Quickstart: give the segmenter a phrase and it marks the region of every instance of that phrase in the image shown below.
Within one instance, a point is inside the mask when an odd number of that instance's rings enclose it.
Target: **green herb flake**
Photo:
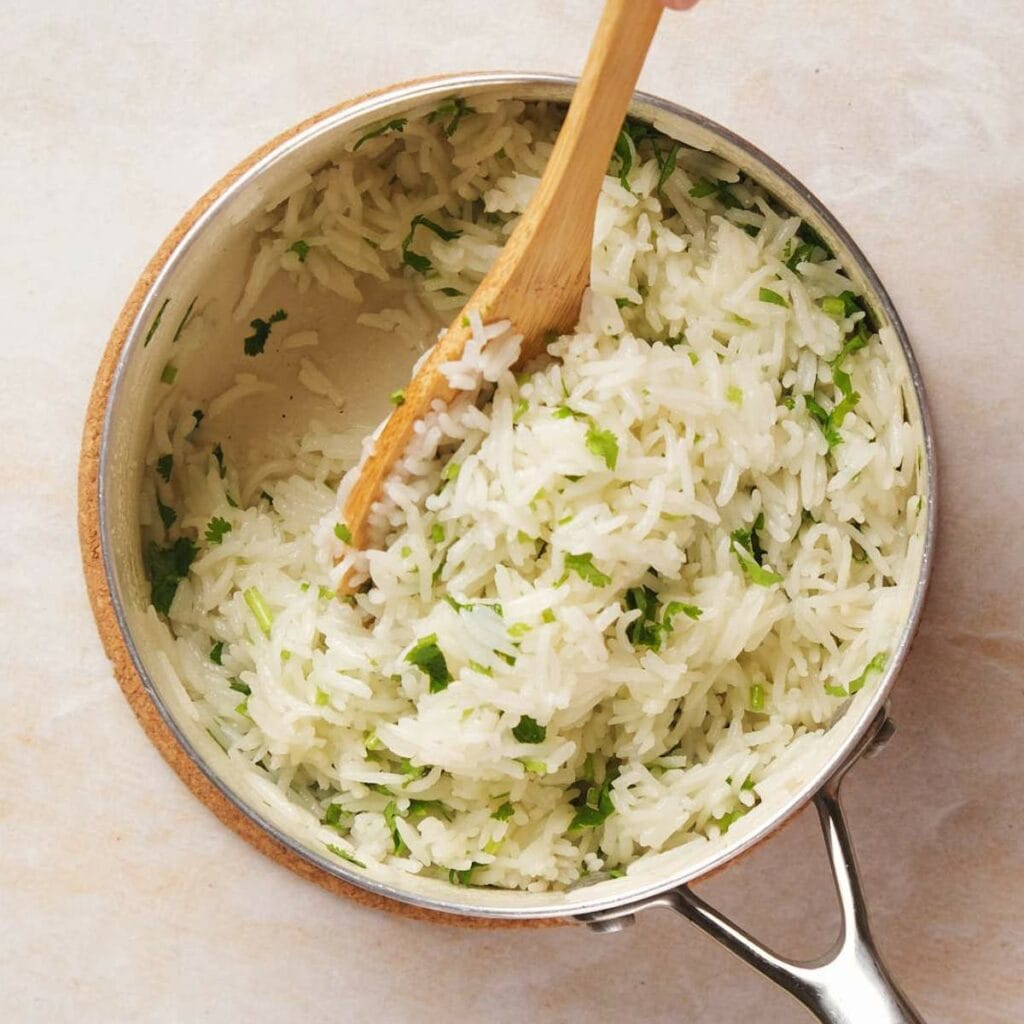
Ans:
[[[424,274],[428,273],[433,267],[431,260],[425,256],[414,252],[410,249],[417,227],[422,226],[428,229],[444,241],[449,241],[459,238],[462,234],[462,230],[452,230],[446,229],[435,222],[420,214],[415,216],[410,223],[410,228],[401,245],[403,263],[419,273]]]
[[[389,394],[389,402],[396,407],[400,407],[405,403],[406,397],[406,393],[404,388],[400,388],[393,391]]]
[[[250,686],[242,681],[238,677],[233,677],[229,682],[229,689],[247,696],[251,696],[251,690]]]
[[[738,407],[742,406],[744,393],[741,388],[734,386],[728,386],[726,393],[726,397],[728,401]]]
[[[611,793],[611,786],[618,773],[617,767],[611,763],[606,770],[606,776],[601,786],[590,786],[586,788],[585,796],[568,828],[569,833],[600,826],[616,810]]]
[[[526,772],[540,776],[546,775],[548,770],[546,762],[540,760],[528,758],[521,758],[517,759],[523,766]]]
[[[451,462],[446,463],[441,473],[441,479],[447,482],[453,481],[458,477],[461,467],[460,463]]]
[[[218,641],[210,648],[209,657],[212,662],[218,665],[222,665],[223,663],[222,659],[224,647],[225,645],[223,641]]]
[[[764,568],[764,554],[759,541],[758,530],[763,527],[763,515],[759,515],[757,521],[747,530],[739,529],[732,532],[730,536],[732,549],[743,572],[751,582],[757,585],[767,587],[782,581],[783,576]]]
[[[320,706],[327,706],[329,703],[329,693],[318,687],[316,690],[314,700],[315,705]]]
[[[366,869],[366,864],[359,860],[353,855],[333,844],[328,844],[324,845],[329,851],[341,859],[363,869]]]
[[[846,307],[843,299],[837,296],[827,296],[822,299],[820,304],[823,312],[827,315],[836,319],[840,319],[846,316]]]
[[[156,472],[164,482],[169,482],[173,467],[173,454],[165,454],[158,458],[156,464]]]
[[[535,744],[543,742],[546,737],[546,727],[540,725],[532,717],[522,716],[517,724],[512,730],[512,734],[518,742],[526,744]]]
[[[762,712],[765,707],[765,689],[763,684],[759,683],[755,683],[751,685],[749,695],[749,707],[751,711],[758,712]]]
[[[368,141],[390,133],[402,133],[407,123],[407,118],[399,117],[375,126],[361,136],[354,146],[352,151],[355,152]]]
[[[617,160],[619,164],[618,178],[621,185],[627,191],[632,191],[629,180],[633,164],[633,146],[628,132],[624,126],[618,135],[613,152],[613,158]]]
[[[769,288],[761,287],[758,294],[759,301],[784,307],[788,307],[789,303],[781,294]]]
[[[737,324],[744,327],[752,327],[753,323],[748,319],[737,314],[732,315],[733,321]]]
[[[154,607],[158,612],[167,615],[179,584],[187,575],[190,567],[197,554],[197,548],[190,538],[180,537],[170,546],[163,548],[152,542],[147,547],[144,558],[145,569],[151,584],[151,600]]]
[[[509,820],[514,814],[514,808],[513,804],[509,802],[504,802],[491,816],[493,819],[501,822]]]
[[[177,342],[189,320],[194,307],[199,296],[195,296],[189,304],[176,329],[172,338],[172,344]]]
[[[521,398],[517,403],[513,411],[512,419],[513,423],[518,423],[529,409],[529,403],[525,398]]]
[[[689,191],[690,198],[699,199],[706,198],[717,193],[719,189],[718,185],[702,177],[698,181]]]
[[[556,618],[554,611],[549,608],[542,611],[542,622],[549,624],[555,622]]]
[[[443,133],[448,139],[455,134],[463,117],[467,114],[477,112],[463,98],[455,96],[446,100],[428,116],[427,123],[433,123],[447,119],[447,123],[443,125]]]
[[[524,622],[519,622],[508,627],[507,632],[510,638],[515,639],[520,638],[530,631],[532,627],[528,624]]]
[[[681,148],[681,143],[674,141],[663,158],[660,153],[656,154],[660,166],[659,176],[656,184],[655,191],[661,193],[664,186],[676,168],[678,154]]]
[[[570,572],[574,573],[586,582],[596,587],[608,586],[611,582],[611,577],[602,572],[593,565],[593,555],[588,552],[578,554],[567,553],[564,557],[565,573],[559,583],[564,582]]]
[[[165,505],[157,493],[156,500],[159,515],[164,526],[165,530],[169,530],[177,519],[177,513],[172,507]]]
[[[829,695],[837,697],[849,697],[854,695],[862,689],[867,683],[869,676],[883,671],[887,662],[887,652],[880,652],[870,660],[861,674],[844,687],[825,684],[824,689]]]
[[[445,657],[438,646],[436,634],[431,634],[418,640],[414,646],[405,656],[405,661],[421,669],[427,676],[429,680],[429,693],[435,693],[440,692],[447,688],[453,678],[449,670]]]
[[[333,529],[335,537],[346,544],[351,544],[352,540],[352,534],[350,528],[344,523],[336,523]]]
[[[493,678],[494,674],[493,669],[478,662],[471,660],[468,663],[469,668],[473,671],[487,677]]]
[[[300,238],[285,250],[296,254],[300,263],[305,263],[310,249],[309,244]]]
[[[178,371],[176,367],[170,363],[166,363],[161,373],[160,380],[163,384],[172,385],[176,379]]]
[[[648,647],[655,651],[660,649],[667,625],[658,621],[659,604],[657,592],[647,586],[640,586],[627,589],[624,600],[626,610],[640,610],[640,615],[626,626],[626,635],[634,647]]]
[[[260,629],[266,636],[270,635],[271,627],[273,620],[273,615],[264,597],[256,587],[250,587],[243,591],[244,600],[252,613]]]
[[[222,543],[225,535],[232,530],[232,524],[225,519],[220,517],[214,517],[207,525],[205,532],[205,538],[208,543],[218,545]]]
[[[699,620],[703,614],[703,610],[698,606],[684,602],[672,601],[667,606],[665,610],[664,617],[665,622],[667,623],[678,614],[683,614],[695,621]]]
[[[159,326],[164,312],[171,299],[167,297],[161,305],[157,313],[148,330],[144,340],[143,347],[148,346]]]
[[[445,529],[443,524],[439,522],[435,522],[431,527],[429,534],[430,540],[436,544],[442,544],[445,540]]]
[[[598,429],[595,424],[588,429],[586,436],[586,445],[589,451],[602,459],[610,470],[615,470],[619,452],[618,442],[615,434],[610,431]]]
[[[254,332],[245,338],[243,343],[245,355],[253,357],[262,354],[264,350],[274,324],[287,320],[287,313],[282,309],[278,309],[267,319],[256,318],[250,321],[250,326]]]

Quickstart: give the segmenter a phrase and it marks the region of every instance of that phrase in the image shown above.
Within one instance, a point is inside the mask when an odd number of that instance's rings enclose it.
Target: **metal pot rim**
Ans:
[[[883,676],[858,711],[859,722],[846,739],[761,827],[699,862],[693,869],[606,892],[599,884],[567,903],[563,893],[552,893],[550,902],[520,907],[473,906],[468,902],[442,901],[368,878],[303,846],[243,800],[201,756],[180,727],[150,678],[129,626],[111,542],[111,513],[104,483],[111,470],[110,436],[128,356],[142,341],[146,325],[154,315],[161,286],[196,241],[234,199],[277,164],[322,135],[373,121],[385,107],[407,106],[459,92],[506,89],[513,97],[518,87],[541,91],[544,99],[566,100],[576,82],[576,77],[541,73],[481,72],[445,76],[392,87],[315,118],[276,145],[221,190],[167,254],[137,304],[135,317],[123,340],[106,399],[100,441],[97,502],[102,563],[117,626],[142,685],[171,733],[203,775],[235,809],[297,856],[333,876],[378,896],[443,913],[514,920],[562,917],[596,913],[649,898],[714,872],[775,831],[810,801],[840,767],[879,715],[908,650],[920,619],[932,565],[937,516],[936,458],[931,423],[923,380],[903,324],[879,278],[860,249],[826,207],[788,171],[743,138],[703,116],[657,96],[637,92],[634,105],[680,120],[737,150],[790,189],[807,211],[811,212],[830,239],[836,241],[866,281],[875,307],[893,327],[907,363],[920,414],[924,441],[927,506],[922,556],[911,607]]]

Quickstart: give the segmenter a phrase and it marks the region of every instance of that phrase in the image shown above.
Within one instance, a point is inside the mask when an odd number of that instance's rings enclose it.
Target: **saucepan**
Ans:
[[[747,814],[720,838],[651,857],[622,877],[598,877],[566,892],[520,892],[452,885],[444,881],[374,873],[327,856],[299,819],[271,800],[205,733],[181,690],[162,668],[142,562],[139,522],[139,495],[144,454],[161,385],[179,328],[197,308],[213,323],[230,312],[246,276],[260,219],[295,180],[320,167],[360,128],[399,116],[407,109],[458,95],[468,98],[490,96],[567,103],[574,88],[572,78],[538,74],[488,73],[447,76],[390,87],[315,116],[253,154],[214,188],[188,213],[146,269],[117,323],[98,374],[86,425],[80,477],[80,529],[87,581],[100,632],[126,695],[154,742],[191,788],[221,817],[261,849],[330,889],[371,904],[451,923],[528,926],[576,921],[597,932],[612,932],[631,924],[640,911],[663,907],[682,915],[796,997],[823,1021],[874,1024],[920,1020],[881,962],[872,940],[850,839],[838,796],[843,777],[855,762],[880,747],[892,732],[886,703],[918,624],[929,574],[936,521],[935,455],[922,382],[906,332],[879,279],[854,242],[824,206],[788,172],[743,139],[692,111],[653,96],[637,94],[630,113],[684,144],[716,154],[738,166],[824,238],[861,291],[876,327],[891,326],[905,362],[907,416],[923,450],[922,475],[926,508],[903,590],[902,628],[883,673],[848,701],[839,718],[802,764],[797,781]],[[842,912],[841,932],[830,950],[813,962],[793,963],[764,947],[694,893],[691,886],[768,837],[810,801],[816,806]],[[365,396],[386,393],[407,376],[411,355],[393,352],[336,371],[334,381],[372,423]],[[352,313],[339,306],[324,313],[341,318]]]

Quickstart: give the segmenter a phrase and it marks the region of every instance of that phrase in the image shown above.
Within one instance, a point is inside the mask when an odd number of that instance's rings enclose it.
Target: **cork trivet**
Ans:
[[[223,192],[269,152],[316,123],[363,100],[445,76],[432,76],[370,92],[325,110],[287,130],[251,154],[214,185],[180,220],[146,267],[121,310],[103,354],[87,408],[80,459],[78,526],[86,584],[101,640],[126,699],[150,740],[187,787],[224,823],[263,854],[307,880],[314,882],[328,891],[374,909],[387,910],[409,918],[455,926],[478,928],[521,928],[553,926],[568,923],[562,919],[538,919],[512,920],[450,915],[391,900],[351,885],[313,864],[281,844],[237,808],[205,777],[166,725],[136,671],[117,622],[100,552],[98,507],[99,457],[103,419],[115,366],[145,294],[186,232]]]

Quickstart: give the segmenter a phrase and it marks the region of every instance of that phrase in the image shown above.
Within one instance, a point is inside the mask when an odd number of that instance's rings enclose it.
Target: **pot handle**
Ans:
[[[762,945],[685,886],[666,894],[664,904],[687,918],[735,954],[797,998],[824,1024],[925,1024],[893,980],[881,960],[870,933],[866,906],[860,886],[852,844],[839,799],[840,775],[825,785],[815,799],[842,914],[840,935],[825,956],[809,962],[795,962],[784,959]]]
[[[840,934],[829,951],[823,957],[807,962],[795,962],[779,956],[706,903],[685,885],[627,908],[580,917],[594,931],[613,931],[632,921],[634,911],[659,905],[676,911],[803,1003],[823,1024],[925,1024],[889,974],[881,960],[870,933],[867,910],[860,884],[853,848],[839,798],[839,788],[846,773],[861,755],[869,756],[887,742],[893,730],[884,708],[851,755],[814,797],[842,915]]]

